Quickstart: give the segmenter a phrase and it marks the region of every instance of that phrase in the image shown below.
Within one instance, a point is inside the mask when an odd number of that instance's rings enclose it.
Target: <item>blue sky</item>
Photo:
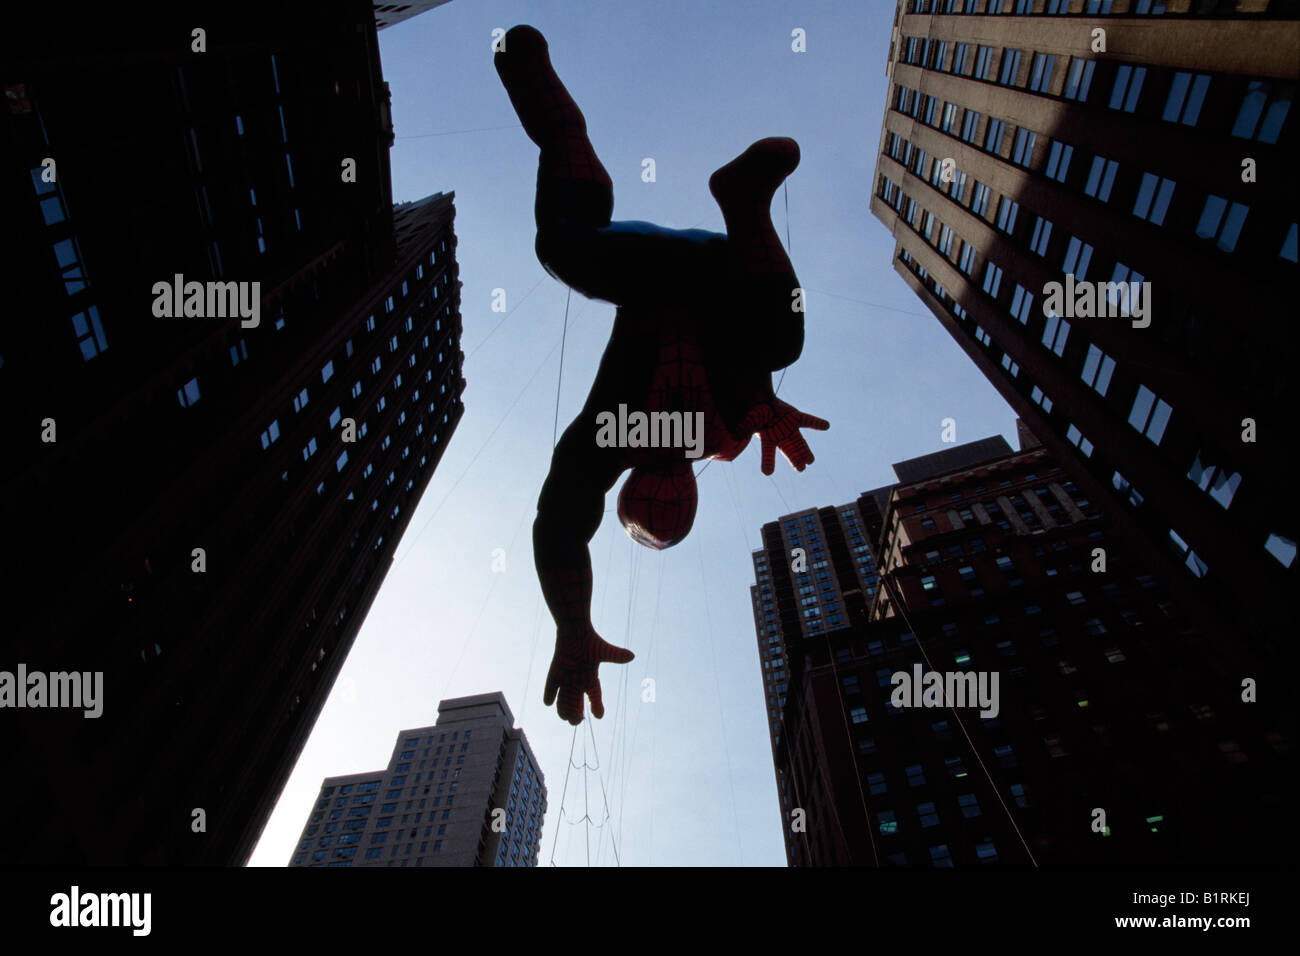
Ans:
[[[614,843],[624,865],[784,865],[781,830],[748,587],[762,524],[792,510],[850,502],[862,491],[895,480],[889,464],[940,449],[941,420],[955,418],[960,443],[1001,432],[1015,448],[1014,414],[891,268],[893,240],[868,209],[888,80],[884,70],[893,15],[892,2],[506,2],[456,0],[379,33],[384,75],[391,88],[397,140],[391,155],[395,202],[455,190],[464,330],[466,412],[397,549],[396,558],[252,859],[252,865],[285,866],[323,777],[382,768],[400,729],[433,724],[439,699],[502,690],[538,756],[550,794],[540,865],[612,864]],[[710,173],[760,137],[794,136],[803,162],[788,181],[790,254],[807,293],[807,345],[781,386],[781,398],[832,423],[829,432],[807,432],[817,462],[798,475],[779,456],[775,477],[761,475],[756,441],[737,462],[712,464],[700,478],[700,509],[689,539],[658,554],[631,543],[611,510],[591,546],[595,579],[592,622],[603,636],[638,653],[630,666],[601,666],[607,717],[581,728],[576,743],[573,769],[561,819],[561,793],[574,730],[540,702],[555,635],[533,572],[530,527],[551,451],[566,291],[534,258],[532,209],[537,152],[520,127],[491,63],[492,30],[529,22],[547,35],[555,68],[587,117],[590,137],[615,184],[615,218],[725,231],[706,184]],[[560,429],[579,411],[613,323],[614,307],[573,295],[559,398]],[[778,191],[772,220],[786,236],[785,197]],[[506,318],[490,309],[497,288],[506,291]],[[655,159],[656,182],[641,181],[642,159]],[[806,32],[806,53],[790,49],[795,28]],[[646,678],[654,679],[655,702],[641,700]],[[505,572],[491,570],[497,548],[505,550]]]

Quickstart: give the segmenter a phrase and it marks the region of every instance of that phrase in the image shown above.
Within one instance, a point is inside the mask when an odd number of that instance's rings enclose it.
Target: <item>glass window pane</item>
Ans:
[[[1227,206],[1226,199],[1213,195],[1208,196],[1195,232],[1200,238],[1210,238],[1216,234],[1224,212]]]
[[[1248,212],[1248,207],[1240,203],[1233,203],[1225,218],[1223,228],[1220,234],[1218,243],[1219,247],[1225,251],[1230,252],[1234,250]]]
[[[1247,90],[1232,130],[1232,135],[1237,137],[1248,138],[1252,137],[1268,98],[1267,93],[1269,84],[1264,81],[1251,81],[1248,85]]]

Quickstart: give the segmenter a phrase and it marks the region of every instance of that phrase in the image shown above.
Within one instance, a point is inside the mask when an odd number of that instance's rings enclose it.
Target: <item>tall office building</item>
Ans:
[[[900,483],[865,493],[850,505],[801,511],[764,526],[752,594],[769,711],[777,787],[789,861],[793,865],[1144,865],[1279,861],[1290,854],[1293,783],[1288,736],[1265,709],[1243,700],[1241,663],[1177,604],[1073,478],[1024,430],[1018,453],[998,436],[894,465]],[[922,693],[931,672],[943,675],[954,708]],[[917,684],[897,707],[895,673]]]
[[[547,800],[544,777],[522,730],[514,728],[514,718],[500,692],[441,701],[436,725],[399,733],[387,770],[326,778],[290,863],[292,867],[358,866],[536,866]]]
[[[1296,111],[1291,108],[1299,67],[1300,5],[1293,0],[899,0],[887,68],[890,80],[871,209],[895,237],[894,268],[1093,501],[1098,501],[1184,602],[1221,627],[1225,641],[1253,644],[1280,674],[1294,661],[1292,596],[1295,588],[1296,497],[1294,289],[1297,281]]]
[[[6,209],[12,316],[0,331],[0,388],[7,455],[0,483],[12,572],[6,575],[5,670],[103,672],[101,717],[48,710],[3,711],[4,775],[25,785],[6,789],[0,805],[23,825],[0,853],[6,863],[237,864],[247,859],[390,564],[394,549],[464,410],[453,197],[443,194],[393,208],[387,157],[393,136],[370,4],[358,1],[320,3],[306,19],[277,6],[181,10],[141,20],[91,11],[21,36],[25,45],[4,58],[0,183]]]

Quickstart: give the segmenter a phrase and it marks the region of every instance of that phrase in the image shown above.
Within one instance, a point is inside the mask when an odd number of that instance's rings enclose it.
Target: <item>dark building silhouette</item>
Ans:
[[[1300,5],[1291,0],[899,0],[887,69],[890,79],[871,209],[896,238],[893,266],[1091,499],[1098,501],[1182,602],[1222,628],[1224,641],[1251,644],[1278,674],[1293,666],[1296,512],[1294,289],[1297,281],[1296,114]]]
[[[436,725],[400,732],[386,770],[325,778],[289,864],[293,867],[385,867],[536,866],[547,799],[544,777],[522,729],[518,729],[503,694],[499,692],[440,701]]]
[[[774,761],[790,865],[1142,865],[1281,861],[1290,855],[1293,783],[1289,737],[1266,708],[1242,700],[1242,677],[1256,674],[1185,612],[1140,561],[1100,508],[1042,446],[1023,430],[1019,453],[998,436],[894,465],[901,483],[865,493],[852,505],[799,511],[764,526],[752,592],[771,721]],[[997,707],[894,706],[894,673],[917,675],[983,675]]]
[[[326,2],[302,9],[232,4],[137,17],[99,12],[6,34],[17,45],[0,58],[7,101],[0,116],[8,310],[24,319],[0,326],[0,386],[6,453],[0,492],[6,513],[6,641],[0,669],[103,672],[103,716],[49,710],[0,710],[0,742],[7,787],[0,806],[24,823],[0,854],[9,863],[239,864],[248,857],[392,560],[393,550],[463,412],[461,329],[451,194],[393,207],[387,156],[393,135],[370,3]],[[205,30],[205,50],[196,52],[193,28]],[[188,282],[205,284],[191,301]]]

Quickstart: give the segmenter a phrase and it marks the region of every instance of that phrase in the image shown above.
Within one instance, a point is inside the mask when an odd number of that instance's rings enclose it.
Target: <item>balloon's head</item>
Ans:
[[[698,491],[690,460],[683,460],[666,464],[636,467],[632,469],[621,489],[618,500],[618,516],[629,536],[642,545],[658,550],[663,550],[676,544],[686,537],[692,526],[698,502]]]

